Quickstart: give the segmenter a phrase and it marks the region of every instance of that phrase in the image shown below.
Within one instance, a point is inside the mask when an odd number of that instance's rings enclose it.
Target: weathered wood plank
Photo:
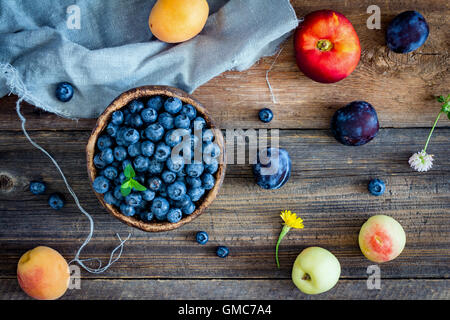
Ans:
[[[402,255],[394,261],[381,266],[385,278],[431,278],[450,277],[449,239],[450,187],[450,150],[446,147],[450,129],[436,129],[431,151],[437,156],[436,168],[425,174],[413,173],[406,163],[408,155],[419,148],[428,129],[386,129],[371,143],[361,148],[352,148],[339,145],[324,131],[282,131],[280,145],[288,149],[293,160],[293,175],[287,185],[278,191],[264,191],[253,183],[249,165],[229,166],[226,180],[219,196],[203,216],[180,229],[169,233],[149,234],[131,229],[105,214],[88,185],[83,150],[88,132],[34,132],[33,137],[51,151],[61,164],[85,208],[95,216],[96,230],[92,243],[86,248],[85,257],[99,257],[106,259],[107,253],[118,243],[114,236],[117,231],[124,237],[130,230],[134,233],[119,263],[101,277],[162,278],[289,278],[290,268],[297,254],[305,247],[315,245],[326,247],[334,252],[341,261],[343,278],[365,278],[366,267],[372,263],[363,257],[357,245],[357,237],[360,226],[371,215],[383,213],[397,218],[407,231],[407,246]],[[70,200],[61,212],[52,211],[46,204],[46,196],[36,197],[27,192],[27,184],[31,179],[42,178],[49,183],[50,192],[58,190],[67,194],[61,180],[48,160],[38,151],[33,149],[19,132],[3,132],[0,136],[0,162],[3,175],[12,177],[14,188],[8,192],[0,192],[0,240],[2,247],[0,254],[0,277],[12,277],[15,273],[15,266],[21,254],[30,248],[39,245],[48,245],[61,251],[69,261],[87,234],[87,221]],[[274,260],[274,245],[281,227],[279,213],[283,209],[291,209],[300,214],[305,221],[306,229],[299,231],[292,231],[285,240],[280,251],[282,269],[277,271]],[[387,181],[387,192],[381,198],[370,196],[366,190],[368,179],[379,176]],[[194,242],[194,233],[200,230],[208,231],[212,239],[207,246],[199,246]],[[225,261],[214,256],[214,247],[221,244],[229,245],[232,253]]]
[[[334,9],[343,13],[350,19],[359,35],[363,51],[361,61],[358,67],[350,77],[336,84],[322,84],[316,83],[305,77],[296,66],[291,37],[283,46],[283,51],[270,74],[270,78],[278,103],[273,105],[265,78],[266,72],[274,62],[274,57],[264,58],[249,70],[244,72],[226,72],[200,87],[194,94],[209,110],[211,114],[221,128],[251,128],[268,126],[257,121],[257,113],[259,109],[270,105],[276,115],[270,126],[276,128],[328,128],[331,117],[335,110],[354,100],[367,100],[376,108],[383,127],[430,127],[440,107],[432,98],[437,95],[448,94],[449,88],[447,78],[450,66],[450,22],[448,18],[450,11],[448,0],[420,1],[376,1],[370,0],[358,1],[324,0],[309,2],[293,0],[293,4],[299,17],[312,11],[327,8]],[[385,30],[390,20],[397,14],[408,9],[419,10],[426,18],[430,26],[430,35],[425,45],[415,52],[404,55],[390,52],[385,45]],[[95,121],[91,119],[78,121],[63,120],[53,115],[39,113],[31,107],[24,107],[25,116],[38,120],[29,123],[29,129],[72,129],[91,129]],[[0,100],[0,129],[16,130],[19,128],[14,109],[15,97],[8,97]],[[365,24],[370,15],[366,13],[367,7],[376,4],[381,8],[382,30],[369,30]],[[448,122],[442,121],[439,126],[448,126]],[[105,101],[106,108],[110,101]]]
[[[414,280],[403,280],[381,279],[381,290],[367,290],[366,280],[340,280],[334,288],[327,292],[316,296],[306,295],[299,291],[290,280],[136,280],[132,279],[126,280],[119,280],[81,279],[81,290],[68,290],[62,299],[92,300],[151,300],[155,299],[172,300],[198,299],[217,300],[321,300],[328,299],[369,300],[417,300],[421,299],[446,300],[450,299],[450,280],[430,280],[426,279]],[[26,300],[30,299],[19,287],[16,279],[0,279],[0,299],[11,300]],[[166,312],[176,312],[178,308]]]

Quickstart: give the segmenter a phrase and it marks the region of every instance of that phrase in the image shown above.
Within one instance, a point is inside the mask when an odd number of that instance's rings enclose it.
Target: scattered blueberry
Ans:
[[[366,144],[376,136],[379,130],[379,124],[377,114],[374,108],[368,103],[364,101],[355,101],[336,111],[332,119],[331,129],[334,136],[338,141],[345,145],[354,146],[358,146]]]
[[[426,42],[429,34],[429,27],[424,17],[418,11],[405,11],[396,16],[390,23],[388,26],[386,34],[386,39],[388,47],[393,51],[397,53],[408,53],[416,50]]]
[[[218,246],[216,250],[216,255],[221,258],[226,258],[229,254],[229,249],[225,246]]]
[[[375,196],[379,196],[382,195],[385,191],[385,184],[383,180],[379,179],[374,179],[370,181],[368,185],[368,189],[371,194]]]
[[[270,109],[266,108],[259,110],[259,118],[262,122],[267,123],[271,122],[271,121],[273,118],[273,113]]]
[[[207,243],[209,239],[208,233],[204,231],[199,231],[201,232],[197,232],[196,236],[196,240],[199,244],[203,245]]]
[[[58,193],[54,193],[49,196],[48,202],[51,208],[56,209],[54,210],[59,210],[63,208],[65,204],[65,200],[62,194]]]
[[[57,85],[55,94],[57,99],[61,101],[62,102],[67,102],[71,100],[73,96],[74,92],[73,86],[70,83],[66,82],[62,82]]]
[[[46,185],[44,182],[38,181],[32,181],[31,180],[29,190],[30,188],[30,192],[36,195],[40,195],[45,193],[46,189]]]
[[[292,166],[290,157],[288,153],[285,149],[270,148],[259,152],[257,162],[253,167],[253,171],[257,184],[262,188],[271,190],[280,188],[289,180]]]

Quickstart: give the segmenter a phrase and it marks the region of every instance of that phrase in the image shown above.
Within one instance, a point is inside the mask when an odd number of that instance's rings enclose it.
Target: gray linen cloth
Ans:
[[[68,118],[88,118],[97,117],[113,99],[128,89],[144,85],[169,85],[191,92],[212,78],[227,70],[245,70],[263,56],[272,55],[299,22],[289,0],[209,0],[210,16],[204,29],[197,37],[177,45],[164,43],[153,37],[148,27],[148,16],[156,0],[0,0],[0,65],[13,65],[26,87],[25,100],[43,109]],[[59,102],[55,97],[56,84],[64,81],[72,83],[75,89],[74,99],[66,103]],[[8,73],[0,67],[0,97],[9,93],[10,89],[7,84]],[[72,20],[77,17],[72,5],[79,7],[80,20]],[[78,26],[73,21],[79,21],[79,29],[72,29],[67,26]]]

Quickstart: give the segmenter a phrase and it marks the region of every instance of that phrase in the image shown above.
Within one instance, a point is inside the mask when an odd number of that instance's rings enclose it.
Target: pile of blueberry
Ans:
[[[65,200],[64,196],[60,193],[53,193],[49,196],[48,201],[48,203],[50,207],[56,210],[59,210],[63,208],[65,204]],[[47,189],[46,183],[42,181],[31,181],[29,187],[30,192],[35,195],[44,195]]]
[[[183,216],[192,214],[207,192],[214,187],[216,180],[215,176],[219,166],[220,147],[215,143],[215,136],[203,117],[197,114],[196,107],[184,103],[176,97],[153,96],[146,99],[132,101],[128,105],[112,114],[111,119],[104,132],[97,140],[97,150],[93,163],[99,171],[92,185],[95,191],[104,195],[104,201],[119,208],[125,216],[132,216],[146,222],[154,220],[175,223],[181,220]],[[127,186],[143,186],[132,188],[130,194],[124,193],[124,184],[131,179],[127,173],[126,167],[131,167],[134,174],[131,178],[135,181]]]

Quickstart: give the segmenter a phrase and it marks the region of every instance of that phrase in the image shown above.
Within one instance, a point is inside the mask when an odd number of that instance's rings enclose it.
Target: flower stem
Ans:
[[[426,150],[430,141],[431,137],[438,122],[442,113],[442,111],[440,111],[438,115],[430,132],[426,143],[424,148],[423,151],[426,152]]]
[[[282,230],[279,236],[276,246],[276,259],[277,267],[280,268],[279,260],[278,258],[278,254],[279,244],[280,244],[282,240],[289,231],[292,228],[287,225],[284,225]]]

